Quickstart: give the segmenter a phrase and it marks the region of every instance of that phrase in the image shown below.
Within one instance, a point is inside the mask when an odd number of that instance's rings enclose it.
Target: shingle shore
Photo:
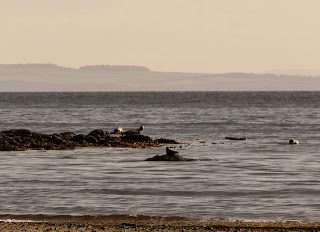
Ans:
[[[67,231],[71,232],[76,231],[93,231],[97,232],[108,231],[125,231],[129,232],[134,231],[225,231],[232,232],[236,231],[247,232],[289,232],[320,231],[320,223],[316,223],[284,222],[227,222],[223,221],[209,222],[178,221],[169,221],[163,220],[159,221],[147,220],[106,220],[104,221],[64,221],[30,222],[26,222],[10,221],[0,222],[0,230],[5,232],[10,231]]]

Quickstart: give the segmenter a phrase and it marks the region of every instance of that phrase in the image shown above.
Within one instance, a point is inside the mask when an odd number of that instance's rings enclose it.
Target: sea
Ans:
[[[181,217],[193,220],[205,221],[209,220],[246,221],[320,221],[320,92],[1,92],[0,97],[0,130],[23,128],[42,133],[59,133],[67,131],[86,134],[96,129],[103,129],[110,132],[121,126],[124,130],[135,129],[144,126],[143,134],[155,138],[164,138],[178,140],[181,144],[170,146],[183,157],[196,159],[192,162],[146,162],[147,158],[165,154],[165,146],[149,149],[127,148],[85,148],[70,150],[0,152],[0,215],[53,215],[140,215],[166,217]],[[225,137],[247,137],[247,140],[229,140]],[[289,139],[297,139],[301,143],[296,145],[289,144]]]

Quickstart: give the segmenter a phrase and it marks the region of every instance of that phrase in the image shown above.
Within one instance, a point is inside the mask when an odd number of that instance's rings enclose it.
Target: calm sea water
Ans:
[[[184,157],[199,159],[195,162],[144,162],[146,158],[166,153],[164,147],[151,149],[121,149],[117,148],[91,149],[78,149],[71,151],[46,151],[0,152],[0,214],[65,214],[76,215],[95,214],[99,215],[122,214],[140,214],[154,216],[180,216],[203,220],[215,219],[238,220],[281,220],[320,221],[320,92],[130,92],[99,93],[0,93],[0,130],[16,128],[25,128],[42,133],[55,133],[69,131],[80,133],[88,133],[95,129],[102,128],[109,131],[121,126],[125,129],[137,128],[141,125],[145,126],[144,134],[157,138],[168,138],[191,143],[175,149]],[[248,141],[228,141],[225,136],[248,136]],[[290,138],[300,139],[301,145],[287,145]]]

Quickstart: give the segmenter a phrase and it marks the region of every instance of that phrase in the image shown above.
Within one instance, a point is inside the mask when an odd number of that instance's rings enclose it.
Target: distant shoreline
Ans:
[[[320,75],[308,75],[294,74],[286,75],[282,74],[264,73],[229,72],[223,73],[207,73],[169,72],[151,71],[147,67],[130,65],[93,65],[83,66],[78,69],[63,67],[53,64],[16,64],[6,65],[0,64],[0,92],[45,92],[78,91],[76,92],[89,91],[158,91],[320,91]]]
[[[274,92],[275,93],[287,92],[288,93],[292,92],[293,93],[316,92],[320,92],[320,90],[259,90],[261,91],[253,90],[215,90],[211,91],[203,90],[204,91],[198,90],[192,90],[180,91],[176,90],[168,91],[150,91],[146,90],[144,91],[140,90],[124,91],[120,91],[116,90],[112,91],[63,91],[56,90],[58,91],[0,91],[0,93],[7,94],[22,93],[39,94],[44,93],[42,94],[59,93],[71,93],[69,94],[76,93],[128,93],[231,93],[235,92],[240,93],[264,93],[262,92],[270,93]]]

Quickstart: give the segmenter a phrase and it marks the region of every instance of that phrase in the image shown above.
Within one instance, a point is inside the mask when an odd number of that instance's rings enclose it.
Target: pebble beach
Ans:
[[[292,222],[223,222],[225,221],[205,222],[183,221],[178,220],[174,221],[134,220],[114,220],[108,219],[106,220],[92,220],[84,221],[80,220],[68,221],[28,221],[10,220],[0,222],[0,231],[6,232],[11,231],[19,232],[22,231],[64,231],[68,232],[81,231],[93,231],[97,232],[108,231],[125,231],[129,232],[134,231],[211,231],[220,231],[263,232],[273,232],[280,231],[284,232],[313,231],[320,231],[320,223]]]

